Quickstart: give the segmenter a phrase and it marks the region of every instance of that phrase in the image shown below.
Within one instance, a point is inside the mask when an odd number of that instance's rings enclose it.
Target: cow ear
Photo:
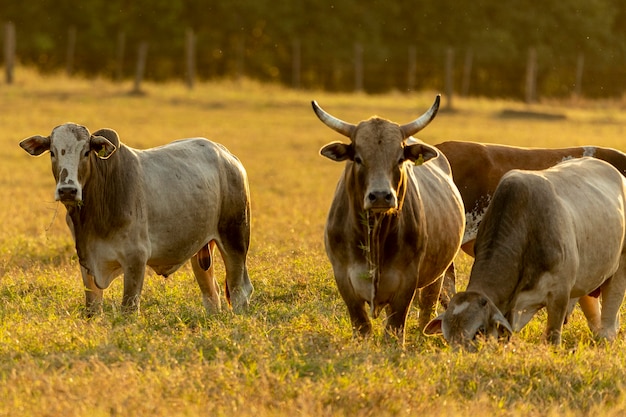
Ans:
[[[116,150],[116,146],[103,136],[92,135],[90,138],[90,149],[96,153],[98,157],[102,159],[106,159],[110,157]]]
[[[405,159],[410,160],[417,163],[422,163],[427,161],[438,156],[440,152],[435,148],[424,143],[416,143],[414,144],[406,145],[404,148],[404,153]]]
[[[492,314],[491,319],[497,329],[498,333],[498,338],[502,338],[509,339],[513,332],[512,328],[510,324],[506,318],[502,315],[500,311],[496,309],[496,311]]]
[[[45,137],[38,135],[36,135],[22,140],[19,144],[23,149],[31,155],[35,156],[39,156],[45,152],[50,150],[50,137]]]
[[[441,334],[443,333],[442,324],[443,318],[445,313],[443,313],[438,316],[430,321],[425,327],[423,331],[424,335],[436,335]]]
[[[338,142],[333,142],[328,144],[321,148],[320,154],[334,161],[339,162],[344,161],[348,159],[353,160],[353,149],[351,145]]]

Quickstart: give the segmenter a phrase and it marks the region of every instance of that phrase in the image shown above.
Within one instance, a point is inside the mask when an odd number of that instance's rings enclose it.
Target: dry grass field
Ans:
[[[545,316],[541,313],[506,345],[487,344],[477,353],[452,352],[441,339],[422,336],[417,328],[417,312],[414,308],[409,316],[405,349],[383,340],[381,319],[375,321],[375,335],[367,340],[353,340],[347,313],[335,285],[322,243],[325,218],[342,166],[317,155],[321,145],[343,138],[318,122],[309,104],[315,98],[328,112],[353,123],[375,114],[400,122],[407,122],[429,108],[436,92],[371,96],[288,90],[247,81],[200,84],[191,92],[181,84],[145,85],[145,95],[130,95],[131,86],[99,80],[70,80],[60,76],[43,77],[20,67],[15,85],[0,84],[0,194],[4,196],[0,215],[0,416],[410,416],[417,415],[450,416],[490,415],[509,416],[618,416],[626,413],[626,336],[622,333],[614,344],[595,344],[578,308],[564,330],[562,348],[554,349],[541,342]],[[65,209],[54,201],[49,156],[32,158],[19,148],[18,141],[33,134],[49,134],[53,127],[70,120],[93,129],[114,127],[125,144],[142,149],[185,137],[203,136],[226,145],[247,167],[251,186],[253,217],[249,270],[255,289],[249,312],[238,316],[226,311],[214,316],[205,315],[196,283],[188,265],[167,279],[149,273],[145,282],[140,315],[120,314],[122,282],[119,278],[105,293],[104,313],[88,321],[82,314],[83,294],[76,254],[64,220]],[[514,102],[457,98],[454,112],[441,112],[419,137],[430,144],[450,139],[551,147],[591,143],[626,150],[626,102],[545,102],[529,109],[566,115],[562,120],[511,119],[499,116],[504,109],[528,110],[527,106]],[[469,258],[458,256],[461,290],[472,266]],[[218,278],[223,284],[223,268],[218,260]]]

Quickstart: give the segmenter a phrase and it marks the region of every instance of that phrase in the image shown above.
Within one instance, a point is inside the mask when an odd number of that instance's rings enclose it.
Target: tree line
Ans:
[[[373,0],[358,2],[347,0],[293,0],[282,2],[263,0],[92,0],[85,2],[66,0],[36,0],[24,2],[0,2],[0,22],[11,22],[15,28],[15,49],[18,62],[48,72],[65,68],[79,74],[129,78],[134,76],[134,64],[140,44],[149,45],[145,66],[145,77],[156,81],[182,77],[189,68],[185,48],[189,43],[189,33],[193,33],[194,75],[202,80],[241,76],[303,88],[319,88],[334,91],[351,91],[358,88],[371,93],[399,90],[442,89],[450,79],[463,94],[496,97],[525,98],[530,54],[534,55],[537,94],[554,97],[566,96],[575,92],[590,97],[622,96],[626,90],[626,3],[621,0],[510,0],[478,0],[469,4],[451,0]]]

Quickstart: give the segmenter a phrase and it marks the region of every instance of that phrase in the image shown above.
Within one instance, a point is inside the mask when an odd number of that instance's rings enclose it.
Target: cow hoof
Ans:
[[[248,309],[251,296],[253,292],[253,287],[249,281],[243,285],[232,291],[227,291],[227,295],[229,296],[229,301],[232,308],[234,312],[238,313],[246,311]]]
[[[214,315],[220,312],[221,310],[221,304],[219,299],[215,300],[212,300],[208,298],[203,298],[203,305],[208,315]]]
[[[84,314],[85,318],[90,319],[96,316],[101,315],[103,311],[102,308],[102,304],[98,303],[100,304],[89,306],[87,306],[84,311]]]

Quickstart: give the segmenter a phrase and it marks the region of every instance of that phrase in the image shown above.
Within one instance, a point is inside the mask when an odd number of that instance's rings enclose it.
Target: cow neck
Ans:
[[[368,274],[372,284],[371,305],[371,313],[373,317],[377,317],[379,312],[376,307],[375,301],[380,282],[381,268],[385,243],[391,224],[391,219],[395,215],[384,213],[370,213],[368,210],[365,214],[366,240],[364,250],[368,268]]]
[[[137,185],[138,171],[138,165],[130,151],[120,143],[119,149],[107,160],[102,160],[93,153],[90,157],[90,171],[83,187],[83,200],[79,205],[65,206],[73,225],[77,254],[82,266],[88,255],[87,246],[92,237],[107,238],[129,222],[134,218],[140,217],[140,207],[138,203],[142,198]]]
[[[406,164],[402,170],[400,182],[396,191],[398,198],[398,209],[382,213],[376,213],[369,211],[362,212],[361,198],[353,201],[354,212],[359,214],[360,231],[364,234],[365,241],[362,248],[364,252],[368,268],[368,275],[372,283],[371,308],[371,313],[373,317],[377,317],[379,312],[374,301],[379,288],[382,262],[384,258],[384,249],[388,238],[393,230],[397,230],[398,222],[402,220],[400,215],[403,208],[408,186],[407,182],[409,177],[406,171],[408,169]],[[362,193],[355,193],[359,195]]]
[[[478,292],[489,298],[505,316],[508,315],[511,302],[519,291],[522,284],[522,277],[525,271],[519,268],[522,266],[517,262],[512,262],[510,257],[506,257],[493,255],[486,259],[482,259],[475,262],[470,275],[470,279],[466,290],[471,291]]]

